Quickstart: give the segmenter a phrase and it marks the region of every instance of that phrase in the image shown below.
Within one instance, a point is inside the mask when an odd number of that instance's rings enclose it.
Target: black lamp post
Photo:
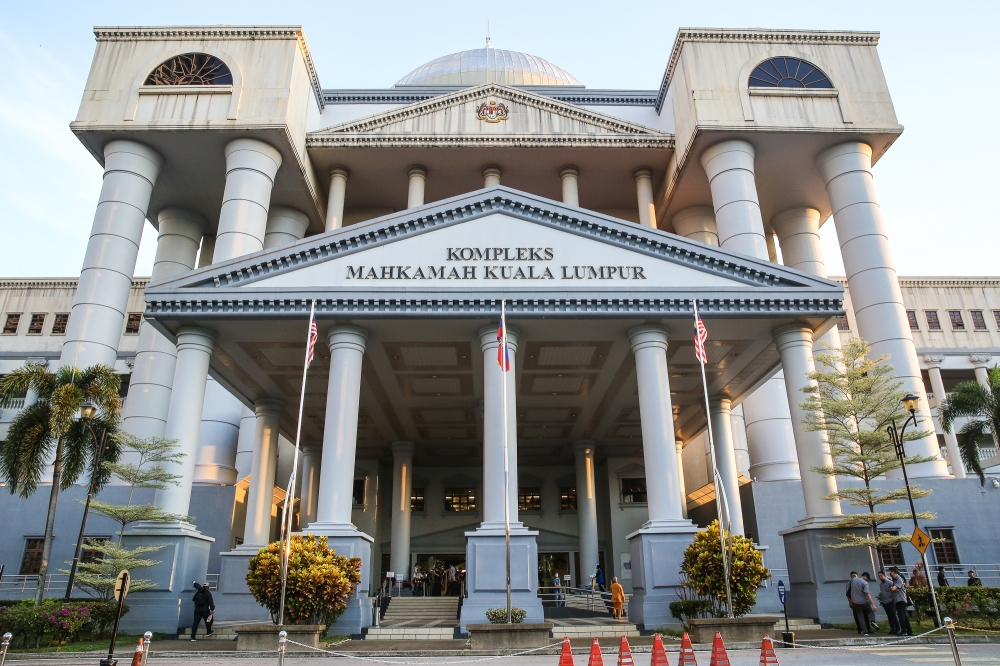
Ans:
[[[895,420],[887,427],[887,431],[894,446],[896,455],[900,463],[911,511],[912,520],[915,528],[919,530],[919,526],[905,464],[905,446],[903,436],[907,427],[911,422],[916,426],[917,419],[916,414],[919,398],[911,392],[902,398],[903,405],[910,415],[904,422],[902,427],[897,430]],[[928,584],[936,618],[936,626],[942,626],[940,613],[933,583],[931,577],[925,551],[921,553],[921,558]]]
[[[92,474],[87,499],[85,505],[78,538],[75,549],[65,596],[67,600],[71,598],[78,566],[82,551],[84,535],[90,505],[96,487],[99,469],[104,456],[106,429],[102,429],[99,439],[90,424],[99,409],[89,400],[81,406],[80,417],[94,438],[95,450],[92,468]]]

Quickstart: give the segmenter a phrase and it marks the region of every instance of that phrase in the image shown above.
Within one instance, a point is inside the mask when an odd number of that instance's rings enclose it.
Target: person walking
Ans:
[[[196,634],[200,622],[204,620],[206,627],[206,632],[207,636],[212,636],[214,632],[211,627],[212,621],[209,619],[214,616],[215,606],[213,597],[207,586],[194,582],[195,593],[192,599],[194,606],[194,612],[193,621],[191,629],[191,642],[197,642]]]
[[[869,589],[869,593],[868,597],[871,602],[871,612],[870,623],[873,633],[878,632],[880,628],[876,620],[877,612],[875,605],[874,599],[872,599],[870,592],[873,582],[869,573],[866,571],[861,573],[860,577],[868,584]]]
[[[889,624],[889,633],[896,635],[900,634],[900,629],[896,613],[895,604],[893,600],[892,581],[886,576],[885,572],[880,571],[877,575],[879,583],[881,602],[887,616]]]
[[[940,587],[948,587],[949,585],[944,567],[939,565],[937,576],[937,585]]]
[[[893,602],[895,606],[899,629],[896,635],[901,637],[904,633],[908,636],[912,636],[913,634],[906,610],[909,602],[906,590],[906,584],[900,575],[897,567],[894,566],[890,568],[891,588]]]
[[[556,573],[553,578],[554,598],[554,603],[555,607],[564,607],[565,605],[563,598],[560,575]]]
[[[623,606],[625,596],[623,588],[619,582],[617,577],[613,577],[610,587],[611,595],[611,599],[613,607],[613,614],[616,620],[622,620]]]
[[[607,591],[605,585],[605,578],[603,570],[599,563],[596,566],[594,577],[594,583],[596,591],[605,592]]]
[[[982,581],[976,575],[974,571],[970,570],[968,573],[967,586],[971,587],[976,586],[982,586]]]
[[[851,571],[846,593],[852,609],[858,633],[868,637],[871,633],[871,614],[876,609],[870,593],[867,581],[859,576],[856,571]]]

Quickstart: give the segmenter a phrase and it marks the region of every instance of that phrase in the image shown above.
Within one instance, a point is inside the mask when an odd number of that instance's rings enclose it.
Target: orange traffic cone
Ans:
[[[728,656],[721,633],[717,631],[713,643],[711,655],[710,666],[730,666],[730,662]]]
[[[760,660],[759,664],[762,666],[771,665],[778,665],[779,663],[775,653],[772,641],[766,633],[762,641]]]
[[[697,662],[695,656],[692,644],[689,636],[687,632],[685,632],[682,637],[680,654],[678,664],[678,666],[697,666]]]
[[[565,636],[562,644],[560,657],[558,666],[575,666],[573,659],[570,641],[568,637]]]
[[[600,646],[597,638],[594,638],[593,640],[589,657],[588,666],[604,666],[603,656],[602,655]]]
[[[650,666],[669,666],[668,659],[660,634],[655,634],[654,636]]]
[[[131,662],[131,666],[142,666],[143,648],[143,640],[140,636]]]
[[[618,661],[617,666],[636,666],[626,637],[623,635],[621,638]]]

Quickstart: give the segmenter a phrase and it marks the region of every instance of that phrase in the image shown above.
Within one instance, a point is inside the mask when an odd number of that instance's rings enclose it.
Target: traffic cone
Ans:
[[[775,653],[772,641],[766,633],[762,641],[762,642],[759,666],[774,665],[778,665],[779,663]]]
[[[570,641],[568,637],[564,637],[558,666],[575,666],[573,659]]]
[[[617,666],[636,666],[626,637],[623,635],[621,638]]]
[[[589,657],[588,666],[604,666],[603,656],[602,655],[600,646],[597,638],[594,638],[593,640]]]
[[[131,662],[131,666],[142,666],[143,648],[143,640],[140,636]]]
[[[728,656],[721,634],[717,630],[713,643],[710,662],[710,666],[730,666],[730,662]]]
[[[655,634],[654,636],[650,666],[669,666],[668,659],[660,634]]]
[[[697,662],[695,656],[692,644],[689,636],[687,632],[685,632],[682,637],[680,654],[678,662],[678,666],[697,666]]]

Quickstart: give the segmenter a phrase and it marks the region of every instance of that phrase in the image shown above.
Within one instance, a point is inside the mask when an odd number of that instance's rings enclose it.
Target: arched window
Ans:
[[[822,71],[805,61],[790,57],[775,57],[767,60],[758,65],[750,75],[748,85],[752,87],[769,87],[827,89],[833,88],[832,83]]]
[[[213,56],[202,53],[188,53],[173,57],[160,65],[149,74],[144,85],[229,85],[233,84],[233,78],[230,70],[224,62]]]

